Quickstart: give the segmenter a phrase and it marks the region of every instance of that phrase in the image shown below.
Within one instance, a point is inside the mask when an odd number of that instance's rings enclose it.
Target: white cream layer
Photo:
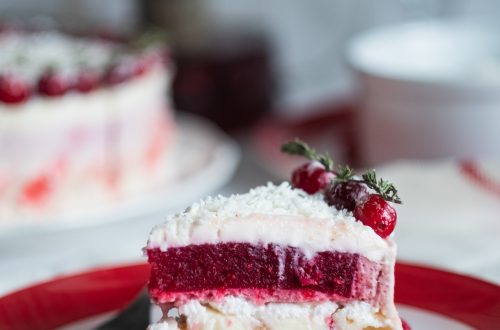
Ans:
[[[165,250],[171,247],[204,244],[214,244],[222,242],[241,242],[255,244],[276,244],[301,248],[309,258],[319,251],[336,251],[360,254],[375,262],[393,263],[395,244],[389,239],[382,239],[369,227],[356,220],[348,213],[339,211],[327,205],[320,196],[311,196],[298,189],[293,189],[287,182],[277,186],[271,184],[256,188],[245,194],[226,197],[209,198],[193,205],[184,212],[168,217],[166,222],[154,228],[149,237],[148,248],[158,248]]]
[[[355,302],[340,306],[333,302],[326,302],[317,304],[305,303],[301,304],[279,303],[271,303],[264,305],[255,305],[241,298],[233,297],[228,297],[217,303],[202,304],[196,300],[192,300],[178,308],[178,313],[186,317],[187,329],[194,330],[243,329],[292,330],[298,329],[319,330],[328,330],[333,328],[339,330],[363,329],[370,327],[377,329],[381,328],[388,329],[401,329],[401,324],[397,315],[383,315],[382,311],[364,302]],[[167,318],[155,325],[150,326],[150,330],[165,330],[178,329],[173,318]]]

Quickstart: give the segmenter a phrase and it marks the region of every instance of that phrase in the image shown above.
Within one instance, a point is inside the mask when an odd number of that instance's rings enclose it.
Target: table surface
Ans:
[[[399,248],[398,256],[401,260],[438,267],[481,278],[500,284],[500,240],[495,239],[500,235],[500,217],[482,226],[481,219],[474,218],[474,214],[464,214],[463,207],[468,203],[461,203],[462,209],[457,210],[453,200],[445,200],[433,199],[433,192],[439,194],[438,188],[432,186],[429,199],[423,201],[420,206],[410,202],[398,208],[399,220],[396,237]],[[71,231],[66,231],[55,234],[46,234],[35,237],[30,242],[22,241],[9,246],[9,253],[0,250],[0,295],[39,281],[92,268],[141,261],[145,260],[141,248],[145,245],[148,233],[153,225],[161,222],[164,216],[160,214],[142,219]],[[277,182],[281,180],[263,169],[250,154],[246,152],[235,176],[229,184],[219,190],[218,193],[225,194],[245,191],[254,186],[269,181]],[[495,205],[489,212],[491,218],[500,213],[500,200],[484,194],[480,200],[484,200],[484,205]],[[444,219],[443,209],[456,210],[448,214],[451,224],[444,221],[440,224],[440,219]],[[407,200],[420,198],[407,189],[402,192]],[[443,204],[436,215],[432,210],[424,209],[438,203]],[[401,172],[401,165],[396,170],[390,166],[383,169],[382,173]],[[407,183],[411,188],[423,179],[417,176],[413,181]],[[473,218],[467,224],[459,218]],[[405,178],[396,176],[395,181],[403,182]],[[404,165],[407,171],[411,171],[411,167]],[[436,222],[432,226],[428,225],[429,221]],[[426,178],[426,172],[420,175]]]

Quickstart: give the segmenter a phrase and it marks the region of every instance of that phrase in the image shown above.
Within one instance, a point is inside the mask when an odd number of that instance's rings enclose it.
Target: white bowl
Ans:
[[[361,34],[353,39],[348,46],[347,59],[360,78],[362,104],[358,123],[361,151],[365,161],[370,165],[400,158],[478,157],[499,155],[500,149],[500,40],[497,27],[482,22],[450,21],[426,21],[395,25],[374,29]]]

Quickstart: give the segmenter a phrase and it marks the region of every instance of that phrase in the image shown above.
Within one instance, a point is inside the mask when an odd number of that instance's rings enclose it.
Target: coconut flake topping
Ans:
[[[379,261],[385,260],[388,253],[392,254],[392,241],[382,239],[369,227],[356,220],[349,211],[340,211],[324,202],[320,194],[310,195],[299,189],[292,188],[289,183],[285,182],[279,185],[269,184],[252,189],[248,193],[225,197],[221,196],[209,197],[194,204],[183,212],[168,216],[166,222],[154,228],[149,237],[147,248],[159,248],[164,251],[171,247],[177,247],[195,244],[216,244],[222,242],[247,242],[253,244],[274,244],[301,247],[308,257],[319,251],[332,250],[363,254],[372,260]]]
[[[245,217],[257,213],[272,215],[283,215],[302,216],[310,218],[336,218],[340,215],[344,217],[348,216],[345,211],[340,211],[335,208],[330,206],[325,203],[322,194],[310,195],[299,189],[292,188],[288,182],[284,182],[279,185],[269,183],[265,186],[260,186],[255,188],[244,194],[237,194],[226,197],[220,195],[216,197],[209,197],[193,205],[182,213],[167,218],[167,222],[172,218],[181,218],[190,219],[190,221],[204,221],[215,218]]]

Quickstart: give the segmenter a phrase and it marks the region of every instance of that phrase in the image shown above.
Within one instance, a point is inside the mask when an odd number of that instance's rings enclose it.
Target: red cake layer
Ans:
[[[293,247],[285,247],[271,244],[265,245],[252,245],[248,243],[221,243],[219,244],[208,244],[171,248],[165,251],[158,249],[148,249],[147,254],[152,267],[149,288],[151,296],[159,303],[176,302],[183,302],[190,299],[211,300],[221,298],[228,295],[243,296],[258,303],[269,302],[297,302],[329,300],[343,302],[354,300],[363,300],[377,305],[387,289],[385,267],[358,254],[344,253],[332,251],[320,252],[308,259],[300,249]]]

